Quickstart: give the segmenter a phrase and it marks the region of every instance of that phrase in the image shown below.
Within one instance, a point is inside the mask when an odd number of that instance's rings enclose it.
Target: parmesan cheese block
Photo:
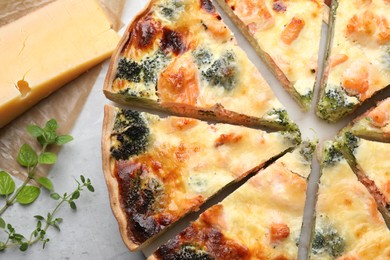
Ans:
[[[306,178],[310,173],[312,156],[316,145],[306,142],[299,147],[279,159],[275,163],[258,173],[220,203],[205,211],[195,222],[173,239],[158,249],[149,259],[291,259],[297,259],[298,248],[297,244],[300,235],[304,208],[307,184]]]
[[[317,204],[316,209],[316,222],[312,247],[312,259],[389,259],[390,255],[390,232],[386,226],[383,217],[377,209],[377,205],[374,199],[363,185],[358,180],[348,163],[339,150],[335,148],[334,143],[328,141],[325,145],[321,164],[322,166],[322,174],[319,187]]]
[[[112,29],[108,18],[96,0],[63,0],[51,3],[34,12],[14,22],[0,28],[0,54],[2,65],[0,72],[0,127],[2,127],[57,89],[78,76],[85,71],[101,62],[109,57],[119,41],[119,35]]]

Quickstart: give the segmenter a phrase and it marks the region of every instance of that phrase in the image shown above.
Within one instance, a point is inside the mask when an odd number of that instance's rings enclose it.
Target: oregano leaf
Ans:
[[[78,199],[80,197],[80,193],[77,189],[72,195],[71,199],[74,200]]]
[[[38,162],[41,164],[52,164],[56,163],[57,156],[56,155],[56,154],[49,152],[45,152],[41,154],[40,155],[38,158]]]
[[[15,188],[15,183],[11,176],[6,172],[4,171],[0,171],[0,195],[8,195],[14,192]]]
[[[38,137],[43,135],[43,129],[36,125],[28,125],[27,128],[28,133],[34,137]]]
[[[21,251],[26,251],[28,248],[28,243],[24,242],[24,244],[23,242],[19,248]]]
[[[57,121],[54,119],[50,119],[50,120],[46,122],[45,126],[45,130],[50,130],[48,131],[55,132],[57,130],[58,126]]]
[[[50,197],[55,200],[59,200],[61,198],[59,194],[57,193],[52,193],[51,192]]]
[[[73,140],[73,137],[69,135],[59,135],[61,136],[57,136],[55,139],[55,143],[58,145],[62,145],[67,143]]]
[[[87,188],[90,192],[94,192],[95,190],[93,186],[92,185],[88,185]]]
[[[38,162],[38,157],[36,153],[33,148],[29,145],[27,144],[23,144],[19,151],[18,157],[17,160],[20,165],[27,167],[31,167],[35,166]]]
[[[5,228],[6,224],[3,218],[0,217],[0,228],[3,229]]]
[[[53,191],[53,185],[51,181],[51,180],[46,177],[41,177],[36,180],[39,184],[40,184],[45,188],[50,191]]]
[[[75,210],[77,209],[77,207],[74,201],[70,201],[69,204],[72,209]]]
[[[40,194],[40,190],[38,187],[32,186],[26,186],[22,188],[16,198],[16,201],[21,204],[26,205],[24,204],[29,204],[33,202],[37,199]]]
[[[43,217],[39,215],[36,215],[33,217],[39,220],[44,220],[44,217]]]

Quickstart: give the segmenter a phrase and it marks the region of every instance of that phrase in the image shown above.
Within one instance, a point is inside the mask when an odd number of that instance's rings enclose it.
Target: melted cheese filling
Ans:
[[[264,1],[260,4],[250,0],[242,1],[234,0],[228,2],[230,6],[235,6],[234,12],[244,23],[263,51],[269,54],[276,64],[283,72],[299,94],[304,96],[313,91],[317,68],[317,63],[320,39],[322,20],[323,5],[322,1],[311,1],[307,0],[293,1],[278,1],[285,7],[285,11],[279,11],[274,10],[275,1]],[[304,20],[304,26],[293,41],[289,44],[283,43],[281,36],[287,25],[291,22],[293,18]],[[268,21],[269,25],[265,27],[260,25],[267,23],[264,21],[259,21],[259,14],[269,12]],[[246,6],[248,10],[240,11],[240,5]]]
[[[321,181],[319,187],[318,199],[316,209],[317,215],[316,230],[321,230],[321,227],[329,225],[333,226],[345,243],[345,247],[340,256],[349,257],[353,259],[386,259],[390,254],[390,233],[381,215],[377,209],[376,203],[365,187],[360,183],[345,159],[343,159],[332,166],[323,167]],[[335,259],[323,250],[316,254],[312,254],[313,258],[318,259]]]
[[[156,166],[155,170],[146,173],[152,178],[156,178],[163,182],[165,195],[162,199],[165,203],[158,202],[163,212],[169,212],[177,217],[182,216],[194,207],[198,207],[205,200],[215,194],[226,185],[247,175],[250,171],[291,147],[292,143],[280,132],[267,133],[259,130],[232,125],[222,124],[209,124],[195,119],[172,117],[161,119],[153,115],[142,113],[143,117],[147,119],[150,132],[150,144],[146,153],[131,158],[131,161],[144,163],[151,166],[152,170]],[[112,140],[112,145],[117,147],[118,141]]]
[[[385,196],[388,202],[390,199],[390,161],[389,159],[390,143],[383,143],[371,141],[360,139],[357,147],[354,152],[357,164],[361,167],[364,173],[369,179],[373,180],[378,188]]]
[[[331,48],[330,63],[328,77],[328,88],[332,88],[341,84],[349,85],[349,95],[360,95],[358,99],[363,100],[371,96],[377,91],[385,87],[390,84],[390,64],[384,61],[389,54],[390,40],[384,43],[379,43],[375,40],[375,36],[364,33],[367,27],[373,27],[368,30],[379,30],[381,26],[390,33],[389,22],[390,5],[383,0],[361,1],[345,1],[339,1],[335,23],[333,43]],[[374,23],[382,18],[387,19],[387,25],[376,25],[367,23]],[[354,28],[353,18],[356,14],[356,32],[352,33],[348,33],[348,28]],[[371,15],[372,17],[366,17]],[[362,70],[357,69],[358,67]]]
[[[218,103],[223,105],[228,110],[256,117],[263,117],[273,109],[281,109],[282,107],[269,86],[252,63],[248,59],[244,51],[239,48],[231,32],[219,18],[217,13],[211,14],[200,8],[200,1],[190,0],[181,1],[167,0],[160,1],[153,1],[151,8],[152,17],[163,27],[182,33],[188,49],[184,54],[176,56],[171,53],[167,53],[168,63],[157,72],[157,81],[161,81],[162,72],[177,59],[182,59],[181,56],[188,56],[188,60],[170,71],[165,71],[164,76],[169,74],[174,78],[183,77],[178,72],[183,68],[189,70],[188,75],[195,76],[199,91],[188,90],[184,99],[182,94],[175,102],[188,104],[204,108],[211,108]],[[232,83],[230,89],[217,84],[213,84],[204,76],[208,69],[212,68],[213,64],[228,52],[234,55]],[[113,88],[116,93],[129,88],[131,93],[161,102],[153,84],[146,84],[142,82],[132,82],[120,79],[113,82]],[[155,58],[159,45],[160,39],[156,39],[148,50],[137,50],[135,46],[126,46],[125,57],[140,62],[147,57]],[[212,56],[207,63],[195,66],[189,66],[188,62],[196,62],[194,52],[201,49],[206,49]],[[230,76],[229,71],[225,71],[222,80]],[[188,102],[194,98],[196,102]],[[177,87],[177,81],[172,84]],[[166,12],[170,14],[168,19]],[[188,95],[192,98],[187,99]]]

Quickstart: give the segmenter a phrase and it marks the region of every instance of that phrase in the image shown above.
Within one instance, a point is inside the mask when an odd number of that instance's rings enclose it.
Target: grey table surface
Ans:
[[[134,260],[145,259],[143,252],[130,252],[124,244],[119,233],[118,226],[110,208],[107,189],[103,176],[101,164],[101,130],[103,118],[103,104],[111,103],[104,97],[102,89],[105,76],[108,66],[108,61],[106,61],[100,74],[73,129],[70,134],[74,136],[75,140],[62,148],[58,156],[58,162],[52,169],[49,175],[59,193],[74,190],[74,179],[82,174],[91,179],[96,189],[95,193],[84,192],[78,202],[78,209],[75,213],[65,206],[57,213],[64,219],[60,232],[53,230],[49,231],[49,236],[51,240],[44,250],[40,245],[35,245],[26,252],[21,252],[17,249],[7,249],[7,252],[0,253],[0,259],[82,259],[129,259]],[[353,116],[332,125],[323,122],[314,115],[314,109],[306,113],[301,112],[298,106],[284,90],[257,55],[254,50],[223,12],[218,8],[226,24],[236,35],[238,44],[247,52],[248,56],[257,67],[272,87],[276,95],[287,109],[290,115],[299,125],[304,137],[310,137],[317,136],[320,141],[331,138],[336,132],[350,120]],[[56,204],[45,194],[41,194],[37,202],[27,209],[13,210],[15,215],[6,215],[5,217],[12,217],[15,224],[21,229],[32,230],[34,226],[26,226],[27,219],[37,214],[41,214],[52,208]],[[319,175],[319,165],[314,159],[312,174],[308,191],[308,206],[305,212],[305,219],[309,221],[312,210],[315,188]],[[122,18],[123,23],[127,25],[138,12],[147,4],[148,0],[127,0]],[[189,223],[187,218],[179,224],[150,247],[143,250],[147,254],[151,253],[156,246],[176,234]],[[306,251],[307,237],[305,237],[301,249],[301,253]],[[358,110],[355,116],[374,103],[369,101],[369,104]],[[389,91],[385,91],[377,100],[389,95]],[[323,36],[321,47],[323,49],[325,40]],[[198,212],[188,218],[195,219]],[[308,227],[310,223],[306,222],[305,226]],[[125,27],[119,32],[123,33]],[[323,35],[327,34],[325,29]]]

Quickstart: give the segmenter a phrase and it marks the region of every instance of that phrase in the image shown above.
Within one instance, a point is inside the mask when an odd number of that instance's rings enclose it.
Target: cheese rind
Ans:
[[[110,21],[96,0],[65,0],[51,3],[34,12],[14,22],[0,28],[0,45],[2,65],[0,72],[0,127],[2,127],[60,87],[109,57],[119,41],[119,36],[111,27]],[[21,82],[24,86],[24,90],[18,91]]]

